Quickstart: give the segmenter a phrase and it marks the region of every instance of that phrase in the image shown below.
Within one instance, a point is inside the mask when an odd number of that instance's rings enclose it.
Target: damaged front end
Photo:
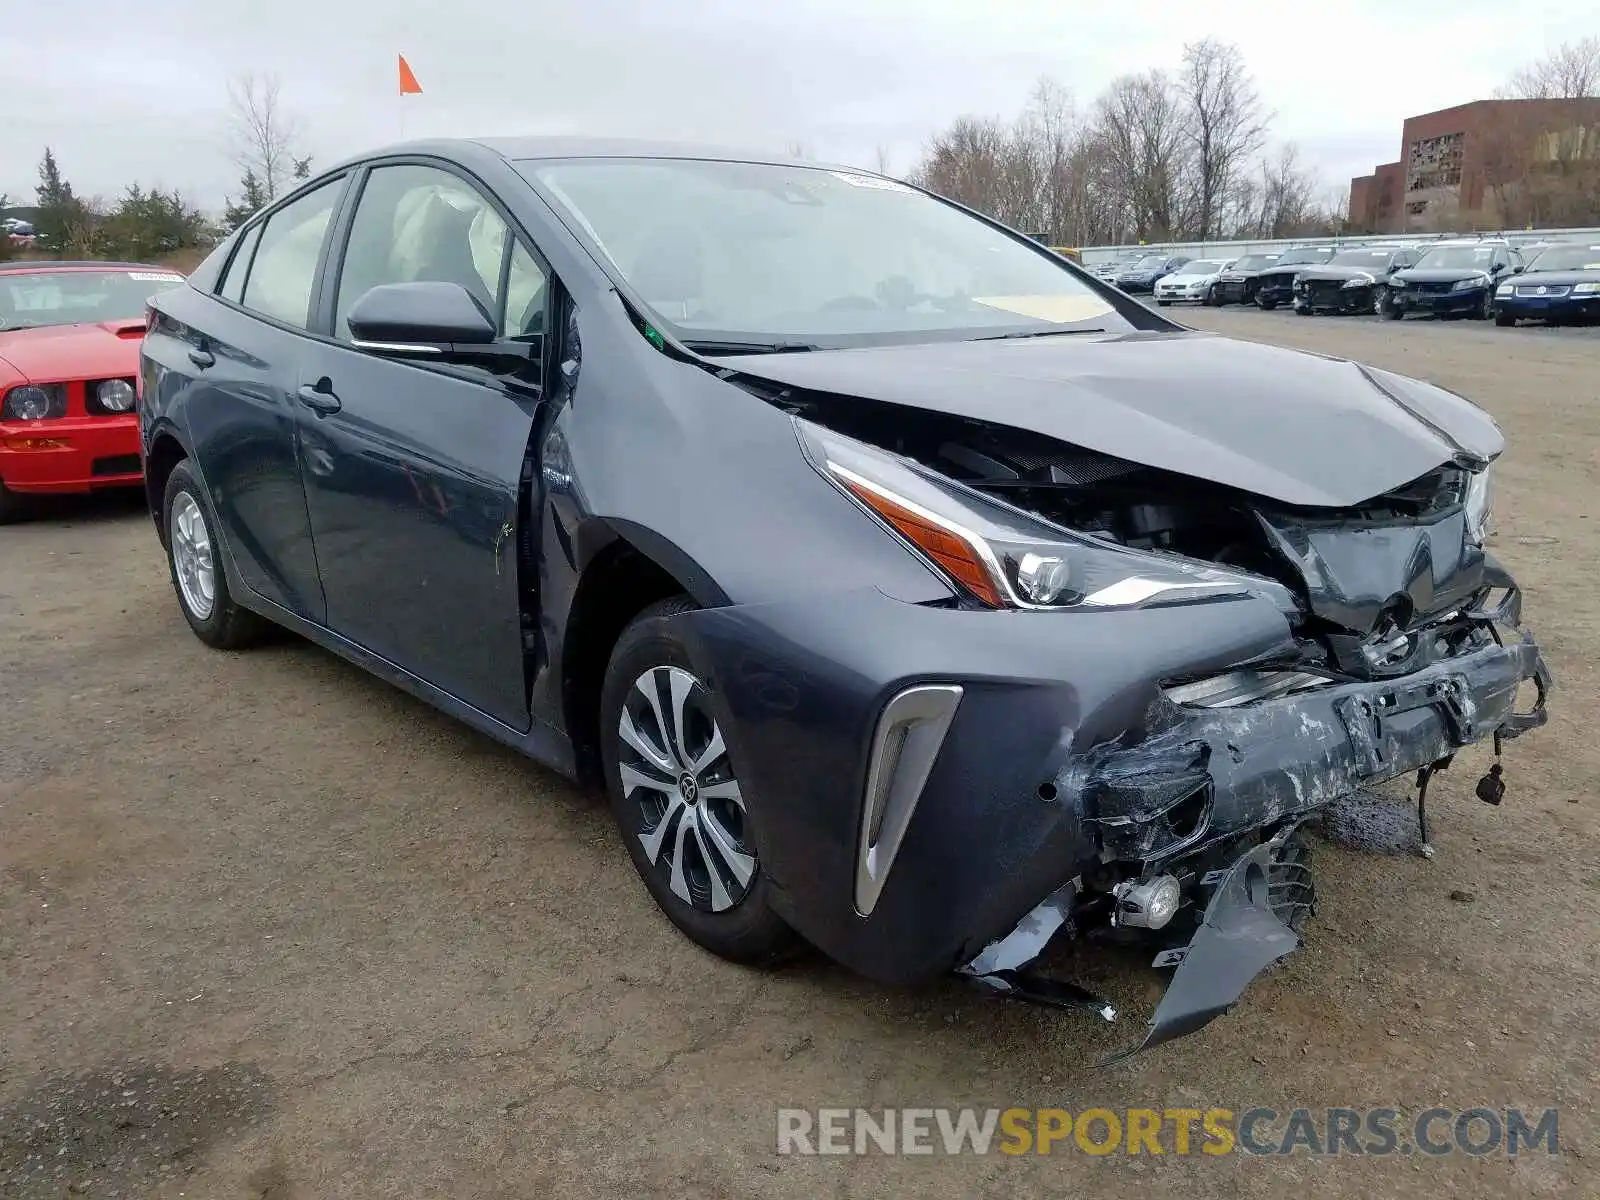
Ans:
[[[891,440],[875,427],[869,405],[851,413],[852,432],[893,449],[929,471],[1059,529],[1190,573],[1193,582],[1160,582],[1170,594],[1116,584],[1079,587],[1077,603],[1203,604],[1208,590],[1243,586],[1280,607],[1291,627],[1290,645],[1223,670],[1151,680],[1154,697],[1136,721],[1109,737],[1074,746],[1049,788],[1081,813],[1099,862],[1063,885],[963,967],[962,973],[1011,998],[1116,1016],[1113,1006],[1075,986],[1031,972],[1030,964],[1057,935],[1107,935],[1153,948],[1155,966],[1177,970],[1140,1049],[1192,1032],[1229,1008],[1259,970],[1293,950],[1314,898],[1301,828],[1340,800],[1383,781],[1416,774],[1425,851],[1427,781],[1463,747],[1490,738],[1495,746],[1543,722],[1550,676],[1532,636],[1520,632],[1520,597],[1513,581],[1483,548],[1489,514],[1488,463],[1464,450],[1423,476],[1351,507],[1297,506],[980,422],[901,424]],[[997,575],[1026,609],[1032,578]],[[1478,792],[1497,803],[1503,786],[1497,761]],[[991,537],[999,561],[1014,558],[1003,533]],[[1524,712],[1516,708],[1523,683],[1534,693]],[[1153,590],[1164,577],[1148,568],[1142,581]]]

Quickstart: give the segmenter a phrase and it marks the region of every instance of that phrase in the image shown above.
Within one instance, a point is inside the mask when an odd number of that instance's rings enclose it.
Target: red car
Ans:
[[[103,487],[137,485],[141,480],[135,407],[139,346],[145,330],[145,301],[154,293],[182,282],[184,276],[169,269],[125,263],[0,262],[0,523],[19,513],[28,494],[83,492]]]

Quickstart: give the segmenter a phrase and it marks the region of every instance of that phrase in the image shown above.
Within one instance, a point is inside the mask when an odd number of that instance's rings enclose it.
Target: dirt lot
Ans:
[[[1434,784],[1436,859],[1318,849],[1322,902],[1305,948],[1205,1032],[1113,1069],[1084,1065],[1135,1036],[1159,986],[1151,972],[1118,968],[1103,982],[1133,1009],[1118,1028],[985,999],[953,984],[910,993],[878,989],[816,960],[768,977],[696,952],[653,911],[599,802],[325,653],[292,639],[242,656],[207,651],[183,627],[148,518],[127,502],[74,504],[0,535],[0,1196],[260,1197],[565,1195],[832,1196],[1137,1194],[1147,1196],[1600,1195],[1600,944],[1596,705],[1600,631],[1600,331],[1499,330],[1474,323],[1394,324],[1226,310],[1191,314],[1192,324],[1352,357],[1440,382],[1482,401],[1506,428],[1495,547],[1518,575],[1559,684],[1552,724],[1509,749],[1507,803],[1493,810],[1471,796],[1487,753],[1468,754]],[[1049,1157],[797,1159],[774,1154],[777,1107],[965,1104],[1184,1107],[1560,1107],[1561,1157],[1089,1157],[1065,1144]]]

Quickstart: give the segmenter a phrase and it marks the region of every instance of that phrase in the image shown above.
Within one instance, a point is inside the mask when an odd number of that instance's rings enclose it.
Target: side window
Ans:
[[[216,293],[229,301],[240,303],[251,260],[263,228],[263,224],[257,224],[245,233],[237,245]]]
[[[458,283],[476,298],[502,331],[520,332],[519,322],[530,311],[534,295],[543,293],[543,274],[519,245],[507,269],[506,256],[512,240],[506,224],[482,194],[451,173],[419,164],[377,167],[368,176],[354,217],[340,273],[335,306],[334,336],[350,341],[347,318],[350,309],[368,289],[384,284],[423,281]]]
[[[345,181],[341,178],[327,183],[272,214],[263,227],[243,290],[243,306],[302,329],[308,326],[311,299],[319,256],[329,222]]]
[[[547,293],[547,279],[543,270],[520,241],[514,241],[508,270],[504,314],[500,328],[501,336],[514,339],[535,337],[543,335]]]

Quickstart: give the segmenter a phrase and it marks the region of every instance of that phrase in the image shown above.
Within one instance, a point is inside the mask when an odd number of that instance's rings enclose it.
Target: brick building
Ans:
[[[1600,157],[1600,98],[1565,100],[1481,100],[1404,120],[1399,160],[1377,166],[1372,174],[1351,179],[1349,203],[1352,226],[1380,234],[1448,229],[1467,219],[1495,215],[1496,185],[1560,159]]]

